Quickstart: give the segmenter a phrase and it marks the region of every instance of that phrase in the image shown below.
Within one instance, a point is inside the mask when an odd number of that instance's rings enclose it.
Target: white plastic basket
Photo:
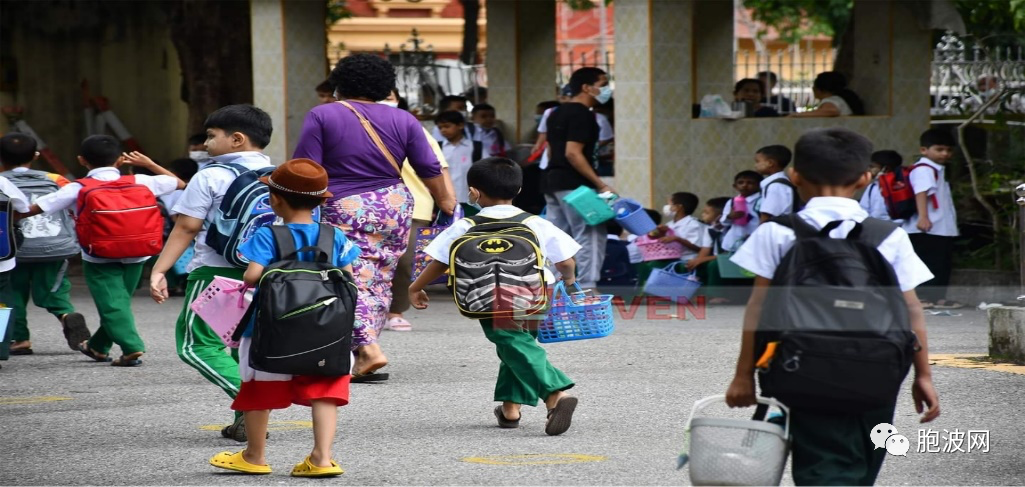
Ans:
[[[778,407],[785,415],[785,427],[762,420],[695,417],[698,412],[711,404],[725,402],[725,395],[706,397],[696,402],[689,418],[686,431],[689,445],[689,471],[692,485],[750,486],[780,484],[789,451],[789,409],[773,399],[760,397],[756,400],[762,404]]]

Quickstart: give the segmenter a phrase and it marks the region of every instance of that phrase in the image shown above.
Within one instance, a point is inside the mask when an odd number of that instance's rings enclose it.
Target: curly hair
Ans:
[[[330,74],[328,82],[335,87],[339,95],[343,98],[361,98],[373,101],[379,101],[387,98],[395,87],[396,77],[394,66],[387,60],[370,54],[354,54],[341,59]]]

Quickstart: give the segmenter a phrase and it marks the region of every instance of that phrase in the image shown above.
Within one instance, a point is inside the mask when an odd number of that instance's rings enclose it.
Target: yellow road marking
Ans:
[[[1021,375],[1025,375],[1025,366],[1011,363],[1001,362],[996,362],[990,357],[981,355],[959,354],[943,354],[939,355],[930,355],[929,360],[932,365],[951,367],[988,370],[1012,373]]]
[[[599,462],[607,460],[608,457],[603,456],[576,454],[524,454],[520,455],[506,455],[482,457],[466,457],[461,460],[464,462],[491,465],[545,465],[568,464]]]
[[[51,396],[39,396],[35,397],[18,397],[0,398],[0,405],[16,405],[33,404],[71,400],[73,399],[71,397]]]
[[[311,429],[313,425],[311,421],[270,421],[268,424],[268,431],[285,431]],[[217,425],[202,425],[199,429],[207,431],[220,431],[224,428],[225,424],[219,424]]]

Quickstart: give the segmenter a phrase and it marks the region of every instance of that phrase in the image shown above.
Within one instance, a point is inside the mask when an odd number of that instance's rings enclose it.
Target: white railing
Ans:
[[[1011,113],[1025,113],[1025,100],[1022,95],[1025,90],[1025,47],[987,48],[964,40],[948,31],[934,48],[930,94],[932,115],[951,115],[970,114],[981,107],[992,96],[1004,92],[1003,99],[987,111],[990,113],[1004,112]]]

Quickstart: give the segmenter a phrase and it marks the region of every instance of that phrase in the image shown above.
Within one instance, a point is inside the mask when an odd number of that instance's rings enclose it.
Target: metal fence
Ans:
[[[571,52],[561,53],[557,61],[556,82],[556,86],[561,87],[568,83],[573,72],[578,69],[584,67],[596,67],[608,73],[610,80],[614,80],[614,69],[613,54],[607,51],[595,50],[591,52],[580,52],[575,55]]]
[[[1003,92],[1003,99],[986,111],[991,113],[1004,112],[1025,114],[1025,47],[988,48],[960,38],[951,32],[946,32],[935,47],[932,68],[930,96],[932,115],[950,115],[969,114],[981,108],[991,97]]]
[[[739,49],[734,52],[734,73],[736,80],[747,78],[758,78],[758,73],[771,72],[777,76],[777,84],[772,90],[772,103],[779,112],[783,113],[782,98],[789,98],[798,110],[813,106],[815,102],[811,89],[813,81],[819,72],[832,71],[836,50],[828,48],[808,48],[795,44],[784,48],[755,50]]]

